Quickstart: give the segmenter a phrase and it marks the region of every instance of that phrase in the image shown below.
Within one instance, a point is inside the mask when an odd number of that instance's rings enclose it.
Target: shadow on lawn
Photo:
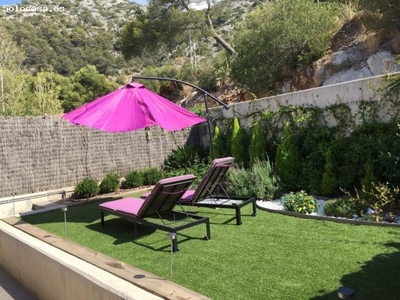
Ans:
[[[68,222],[81,223],[89,223],[96,222],[97,219],[100,223],[100,217],[101,215],[98,205],[104,202],[115,200],[122,199],[122,197],[108,197],[104,198],[100,198],[86,202],[76,203],[68,206],[68,210],[66,216]],[[64,221],[64,212],[59,209],[43,212],[38,211],[38,213],[36,214],[21,216],[22,220],[35,225],[35,224],[56,223]]]
[[[106,219],[104,228],[101,225],[101,212],[98,206],[105,202],[124,198],[120,197],[111,197],[99,198],[86,202],[77,203],[68,207],[66,217],[68,223],[85,223],[87,228],[94,231],[111,236],[115,238],[114,244],[132,243],[157,251],[170,251],[170,243],[165,232],[155,235],[156,228],[139,224],[137,226],[137,233],[135,237],[134,222],[116,216]],[[23,216],[20,219],[33,225],[56,223],[64,222],[64,212],[58,209],[41,213]],[[202,238],[188,236],[179,231],[178,236],[178,244],[191,240],[202,240]],[[158,247],[159,244],[163,245]]]
[[[101,234],[106,234],[115,238],[114,245],[117,245],[127,243],[132,243],[149,249],[155,251],[162,251],[167,252],[171,251],[171,244],[167,236],[167,231],[159,231],[156,233],[157,229],[153,227],[141,224],[137,224],[137,232],[135,233],[133,222],[123,218],[112,216],[111,220],[106,218],[104,227],[101,226],[101,222],[89,224],[86,227]],[[184,242],[192,240],[203,240],[203,238],[192,237],[184,234],[180,231],[178,234],[178,245]],[[161,244],[163,246],[157,246]]]
[[[361,267],[361,271],[342,276],[340,281],[342,286],[346,286],[352,288],[354,291],[354,299],[361,299],[365,300],[374,299],[396,300],[400,299],[400,283],[399,279],[400,263],[400,243],[393,242],[385,244],[385,247],[396,248],[397,252],[386,254],[381,254],[377,255],[370,261],[364,263]],[[314,297],[309,300],[325,300],[338,299],[337,290],[331,292],[321,291],[321,294],[327,293],[323,295]],[[394,235],[398,236],[398,232],[393,232]]]
[[[234,212],[233,214],[231,209],[217,208],[205,208],[199,209],[195,206],[188,208],[185,207],[184,212],[209,217],[210,221],[210,224],[218,225],[229,225],[238,226],[236,223],[236,216]],[[243,224],[244,223],[246,222],[246,218],[242,218],[245,217],[253,217],[251,213],[243,213],[242,211],[241,215]],[[219,216],[224,216],[224,220],[220,220]],[[226,217],[228,219],[225,219],[225,215]]]

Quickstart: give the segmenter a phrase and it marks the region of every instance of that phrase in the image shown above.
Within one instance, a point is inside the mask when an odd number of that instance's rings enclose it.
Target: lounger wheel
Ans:
[[[209,239],[206,235],[203,239],[203,240],[208,241]]]
[[[258,214],[256,213],[252,213],[251,217],[252,216],[254,217]]]

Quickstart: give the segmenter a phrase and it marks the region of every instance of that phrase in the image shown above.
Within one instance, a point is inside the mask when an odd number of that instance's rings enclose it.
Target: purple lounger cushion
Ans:
[[[190,174],[186,175],[178,176],[160,180],[155,186],[145,199],[137,198],[128,198],[110,201],[98,205],[100,209],[110,211],[108,212],[121,213],[135,217],[142,218],[157,211],[163,212],[164,211],[172,210],[176,203],[180,200],[182,196],[187,190],[187,189],[197,176]]]
[[[103,208],[115,211],[123,211],[129,214],[137,215],[140,209],[145,201],[144,199],[134,198],[126,198],[124,199],[117,200],[106,202],[104,203],[99,205],[100,208]]]
[[[187,190],[183,195],[181,199],[181,201],[190,201],[192,198],[195,192],[195,190]],[[145,193],[140,196],[141,199],[145,199],[150,195],[151,191]]]

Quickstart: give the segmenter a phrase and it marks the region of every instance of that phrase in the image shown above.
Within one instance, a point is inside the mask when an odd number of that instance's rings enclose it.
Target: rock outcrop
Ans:
[[[363,32],[361,26],[353,20],[342,27],[333,39],[329,53],[324,57],[315,62],[310,66],[299,68],[292,79],[283,83],[280,89],[282,93],[339,83],[359,79],[395,72],[400,72],[400,66],[396,56],[400,54],[400,33],[394,34],[389,38],[385,38],[375,33],[371,33],[367,34]]]

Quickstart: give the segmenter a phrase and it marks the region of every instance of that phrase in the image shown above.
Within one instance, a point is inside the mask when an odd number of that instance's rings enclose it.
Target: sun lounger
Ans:
[[[174,206],[178,203],[182,196],[192,183],[196,177],[193,175],[184,175],[160,180],[155,186],[145,199],[133,198],[127,198],[106,202],[99,205],[101,212],[101,225],[105,226],[104,217],[105,213],[116,215],[130,220],[134,222],[135,230],[135,235],[137,231],[137,224],[141,224],[172,233],[176,233],[181,230],[204,223],[206,224],[206,240],[211,239],[210,231],[209,218],[200,216],[182,211],[177,211],[173,210]],[[173,251],[178,251],[177,235],[173,240]]]
[[[230,157],[222,158],[214,159],[210,168],[196,190],[189,190],[185,192],[180,201],[180,205],[188,205],[200,207],[217,208],[222,208],[235,209],[236,219],[236,225],[242,225],[241,214],[241,208],[251,203],[253,208],[252,216],[256,216],[256,201],[255,197],[229,196],[227,194],[222,187],[221,183],[229,168],[234,163],[234,158]],[[144,194],[140,197],[146,197],[148,194]]]
[[[229,196],[227,194],[222,187],[221,182],[232,164],[235,158],[227,157],[214,160],[206,175],[200,183],[197,189],[193,191],[189,189],[179,202],[183,205],[190,205],[199,207],[235,209],[236,219],[236,225],[242,225],[241,214],[241,208],[249,204],[252,204],[253,211],[251,216],[256,216],[256,201],[255,197]]]

